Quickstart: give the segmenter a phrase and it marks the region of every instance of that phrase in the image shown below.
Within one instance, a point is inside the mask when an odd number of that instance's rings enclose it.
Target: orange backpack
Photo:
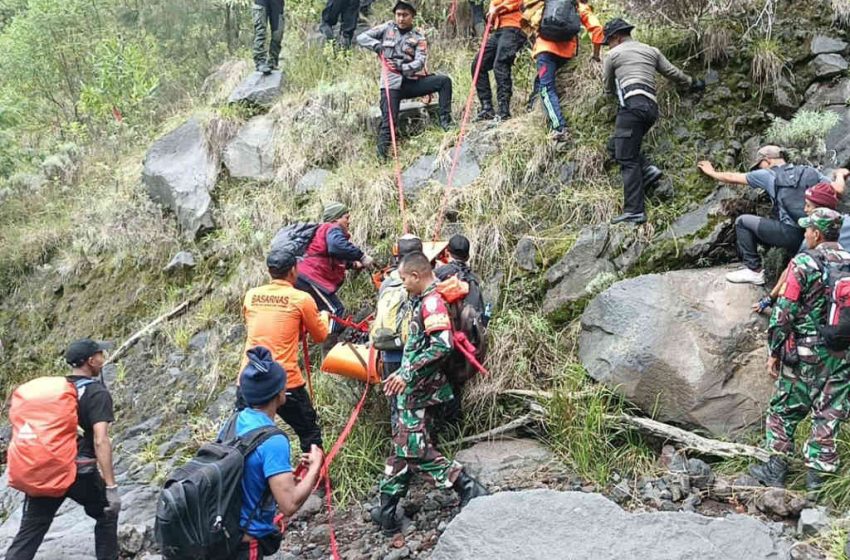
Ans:
[[[78,392],[95,380],[83,379],[73,383],[62,377],[40,377],[19,386],[12,394],[9,416],[12,427],[12,436],[7,455],[8,485],[34,497],[62,497],[75,481],[77,473]]]

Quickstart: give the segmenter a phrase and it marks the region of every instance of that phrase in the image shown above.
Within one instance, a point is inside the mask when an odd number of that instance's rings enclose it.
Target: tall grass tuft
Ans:
[[[782,47],[775,39],[764,38],[753,41],[752,48],[751,76],[762,94],[775,88],[779,83],[781,79],[781,75],[787,61],[782,54]]]

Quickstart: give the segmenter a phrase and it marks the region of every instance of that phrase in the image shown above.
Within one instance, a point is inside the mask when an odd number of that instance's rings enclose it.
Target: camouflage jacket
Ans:
[[[819,326],[823,324],[827,311],[828,299],[825,289],[824,271],[819,260],[830,262],[837,262],[850,259],[850,255],[837,242],[824,242],[815,249],[803,252],[794,257],[788,266],[787,278],[771,316],[768,329],[768,346],[772,356],[779,356],[783,346],[792,334],[798,345],[809,347],[814,346]]]
[[[397,373],[408,384],[396,402],[399,408],[412,409],[423,408],[448,401],[453,398],[452,390],[442,370],[444,359],[452,353],[452,328],[446,304],[442,297],[436,290],[436,284],[432,284],[418,297],[412,299],[412,318],[409,336],[404,348],[401,366]]]

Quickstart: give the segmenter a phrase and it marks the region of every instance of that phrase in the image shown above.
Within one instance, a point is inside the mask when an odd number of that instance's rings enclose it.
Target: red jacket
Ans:
[[[298,264],[298,274],[330,294],[335,293],[344,282],[348,262],[359,260],[363,255],[362,251],[348,242],[350,235],[346,232],[335,222],[329,222],[320,225],[306,251],[304,259]],[[331,246],[329,239],[333,237],[342,242],[336,247]]]

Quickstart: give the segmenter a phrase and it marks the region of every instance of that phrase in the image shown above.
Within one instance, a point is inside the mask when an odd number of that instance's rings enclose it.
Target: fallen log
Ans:
[[[605,416],[609,419],[626,424],[653,435],[677,442],[687,449],[706,455],[730,458],[745,456],[755,458],[762,461],[767,461],[770,456],[769,452],[761,448],[744,444],[726,442],[704,437],[689,431],[647,418],[638,417],[625,414]]]
[[[502,435],[516,430],[522,427],[532,424],[540,418],[539,414],[528,413],[505,424],[478,434],[458,439],[450,443],[449,445],[472,443],[488,440],[496,436]]]
[[[113,352],[105,362],[104,366],[117,362],[121,358],[144,336],[160,324],[173,318],[185,312],[193,305],[202,299],[211,290],[211,286],[207,286],[204,290],[183,302],[168,312],[158,317],[141,329],[132,335]]]

